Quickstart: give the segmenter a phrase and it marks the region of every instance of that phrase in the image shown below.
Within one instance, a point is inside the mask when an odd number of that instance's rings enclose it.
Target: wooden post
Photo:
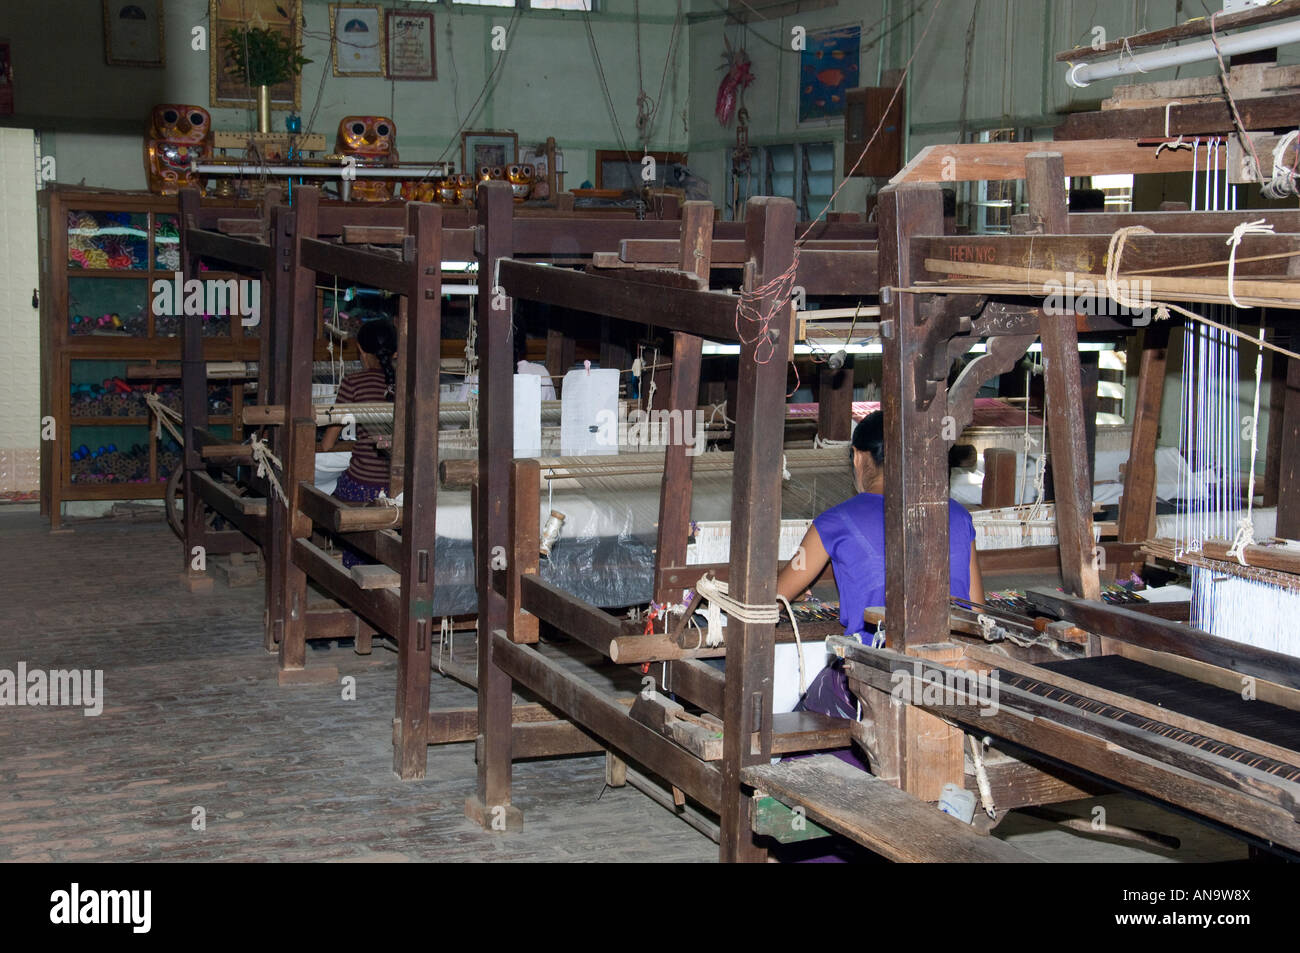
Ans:
[[[819,365],[818,388],[818,435],[824,440],[842,441],[851,439],[853,427],[852,413],[854,378],[852,358],[848,357],[843,367],[838,372],[825,363]]]
[[[1283,403],[1283,414],[1272,426],[1278,426],[1280,431],[1280,462],[1278,479],[1277,524],[1276,532],[1279,537],[1294,539],[1300,538],[1300,362],[1292,360],[1287,362],[1286,393]]]
[[[1100,599],[1100,590],[1097,548],[1093,538],[1092,489],[1089,473],[1077,331],[1073,314],[1065,315],[1045,315],[1041,323],[1047,408],[1053,417],[1049,424],[1050,451],[1053,462],[1056,516],[1061,555],[1062,575],[1066,589],[1086,599]],[[1025,158],[1030,215],[1042,221],[1045,234],[1067,234],[1069,229],[1063,158],[1059,153],[1030,153]]]
[[[883,381],[886,567],[887,646],[903,652],[910,645],[943,642],[948,638],[950,571],[948,552],[948,508],[949,482],[943,418],[947,413],[946,383],[941,380],[928,407],[921,408],[914,368],[926,355],[925,323],[918,314],[917,295],[893,292],[887,302],[882,295]],[[936,185],[883,188],[880,194],[880,286],[905,287],[913,285],[914,269],[909,247],[912,236],[943,235],[942,194]]]
[[[292,225],[294,239],[289,263],[277,263],[277,271],[287,271],[292,300],[292,314],[278,379],[287,419],[293,422],[284,454],[277,454],[285,465],[279,477],[289,501],[287,506],[276,497],[268,501],[268,508],[286,507],[278,544],[284,548],[277,555],[277,584],[281,591],[278,622],[280,636],[278,649],[282,683],[301,679],[285,678],[283,672],[305,669],[307,576],[292,558],[293,539],[311,536],[311,521],[298,511],[299,483],[314,474],[316,440],[311,400],[312,361],[316,321],[317,298],[315,288],[316,272],[301,265],[301,239],[316,235],[316,203],[302,195],[307,189],[301,190]],[[302,427],[300,421],[311,421],[311,428]],[[282,217],[290,212],[281,209]]]
[[[688,455],[686,445],[671,445],[666,448],[664,477],[661,488],[656,551],[659,565],[685,565],[692,498],[691,477],[694,457]],[[702,338],[677,331],[673,336],[672,364],[670,372],[668,410],[693,415],[698,408],[702,347]],[[692,201],[683,206],[679,268],[708,280],[711,264],[711,242],[714,210],[711,203]],[[675,603],[681,600],[683,589],[660,588],[655,594],[655,602]],[[687,431],[683,422],[682,433]]]
[[[427,729],[429,706],[438,460],[437,426],[410,423],[438,421],[441,313],[442,207],[415,202],[407,206],[407,234],[415,239],[411,283],[405,297],[405,334],[404,365],[395,407],[404,410],[404,458],[407,465],[403,491],[401,559],[402,584],[399,595],[398,667],[394,741],[394,769],[402,779],[424,778],[427,761]]]
[[[484,360],[480,364],[479,464],[476,488],[475,554],[479,611],[478,674],[479,757],[476,794],[466,801],[466,815],[489,830],[520,829],[523,814],[511,804],[512,678],[498,667],[493,655],[493,635],[508,630],[507,604],[494,580],[499,574],[515,568],[507,565],[510,547],[508,519],[510,462],[513,456],[513,400],[512,305],[503,290],[493,286],[498,259],[510,256],[513,246],[512,195],[507,182],[480,183],[477,190],[478,326]]]
[[[207,591],[213,589],[213,580],[206,568],[198,569],[196,565],[204,566],[207,558],[204,508],[198,486],[198,475],[206,471],[206,465],[200,454],[197,432],[208,427],[207,372],[203,355],[202,322],[196,317],[182,316],[180,320],[182,345],[182,431],[184,447],[182,455],[184,508],[183,521],[184,533],[182,582],[191,591]],[[186,262],[191,274],[197,274],[197,259]]]
[[[755,303],[760,310],[773,316],[766,332],[753,325],[742,328],[736,419],[731,524],[730,589],[738,602],[765,605],[774,603],[781,506],[781,472],[783,428],[771,424],[783,417],[787,366],[793,331],[793,308],[790,300],[777,300],[770,294]],[[727,631],[727,665],[724,692],[724,741],[720,830],[720,858],[724,861],[762,861],[767,853],[754,842],[749,814],[751,801],[741,786],[740,773],[744,766],[766,762],[770,759],[774,624],[746,622],[732,616]],[[745,285],[751,289],[767,284],[790,268],[793,263],[795,207],[785,198],[757,197],[746,203],[746,258],[755,264]]]
[[[540,467],[536,459],[520,459],[512,462],[510,481],[510,509],[509,516],[512,547],[506,581],[507,615],[507,635],[512,642],[533,644],[539,641],[539,619],[522,608],[522,576],[538,574],[540,557]]]
[[[1018,454],[1012,449],[991,447],[984,450],[984,477],[981,496],[981,506],[988,508],[1002,508],[1016,504]]]
[[[894,292],[882,301],[882,335],[884,339],[883,398],[885,438],[886,645],[908,653],[934,657],[935,645],[947,642],[950,592],[948,454],[943,422],[948,410],[946,379],[933,382],[934,394],[926,406],[916,371],[934,347],[946,348],[948,341],[928,339],[929,322],[920,317],[916,295]],[[879,746],[897,756],[898,783],[905,791],[933,801],[943,783],[962,780],[959,767],[953,778],[952,764],[960,765],[962,734],[927,712],[908,706],[896,722],[875,712]],[[907,287],[914,282],[910,244],[914,236],[944,234],[942,193],[936,185],[885,188],[879,198],[881,286]]]
[[[1153,530],[1152,519],[1156,495],[1155,455],[1165,382],[1169,328],[1167,322],[1156,322],[1142,331],[1141,353],[1129,456],[1124,476],[1124,489],[1120,504],[1117,535],[1121,544],[1147,540]],[[1141,567],[1141,563],[1121,563],[1115,566],[1115,578],[1125,578]]]
[[[266,279],[272,303],[270,326],[261,328],[259,355],[259,403],[288,407],[290,385],[287,362],[290,331],[296,318],[295,277],[297,247],[300,238],[315,236],[319,193],[314,187],[298,191],[294,210],[271,210],[271,241],[274,252],[273,269]],[[277,499],[269,498],[267,506],[263,552],[266,565],[264,647],[267,652],[277,652],[285,613],[285,562],[290,559],[286,509]],[[289,459],[289,429],[287,425],[269,428],[270,448],[283,461]],[[310,391],[310,379],[299,384]]]

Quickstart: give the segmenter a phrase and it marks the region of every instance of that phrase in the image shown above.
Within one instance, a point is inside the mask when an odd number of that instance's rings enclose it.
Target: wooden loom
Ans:
[[[689,798],[720,816],[720,853],[724,860],[757,859],[764,853],[751,840],[749,802],[742,788],[742,770],[767,763],[772,754],[843,747],[849,722],[808,713],[771,716],[773,642],[790,638],[771,623],[732,618],[727,630],[727,673],[704,665],[670,636],[644,632],[540,580],[536,573],[536,462],[510,460],[511,408],[508,373],[489,357],[509,349],[510,309],[481,296],[482,332],[489,360],[482,393],[476,528],[479,564],[479,767],[477,793],[466,806],[468,816],[492,831],[518,827],[523,816],[511,803],[511,759],[520,752],[511,714],[512,686],[524,686],[607,750],[610,783],[624,783],[630,761],[667,780],[679,806]],[[733,467],[730,584],[734,597],[747,603],[766,603],[774,593],[780,502],[781,430],[763,424],[781,416],[793,314],[770,280],[793,269],[794,207],[787,199],[750,199],[745,228],[745,288],[764,290],[753,304],[771,317],[760,333],[737,325],[738,296],[709,291],[706,280],[713,246],[712,209],[707,203],[686,203],[674,269],[575,274],[501,259],[500,282],[512,300],[544,301],[628,321],[657,324],[675,332],[669,408],[694,407],[699,380],[701,338],[741,343]],[[656,692],[646,692],[627,709],[617,698],[588,684],[536,648],[539,621],[611,661],[642,663],[665,686],[707,714],[693,719]],[[656,599],[667,602],[711,567],[683,565],[690,510],[690,461],[683,447],[669,447],[662,486],[655,586]],[[874,242],[855,247],[805,251],[799,265],[818,263],[827,290],[840,283],[869,281],[876,261]],[[487,187],[482,275],[510,243],[505,192]],[[953,835],[976,855],[988,857],[1016,853],[957,829]],[[495,568],[480,556],[497,550],[509,554],[506,569]],[[775,344],[770,359],[755,358]],[[900,794],[909,812],[915,800]]]
[[[939,421],[949,411],[944,345],[961,333],[1002,336],[1025,332],[1042,335],[1052,412],[1053,454],[1063,475],[1085,471],[1074,321],[1006,300],[1027,288],[985,281],[965,266],[959,280],[934,263],[981,261],[1023,269],[1044,261],[1104,261],[1108,236],[1069,233],[1082,216],[1067,216],[1060,154],[1030,154],[1024,158],[1032,218],[1043,224],[1033,237],[942,237],[942,202],[935,186],[892,186],[881,193],[881,272],[892,288],[881,318],[887,323],[885,407],[888,443],[886,491],[888,582],[884,649],[836,639],[865,714],[857,736],[871,757],[874,773],[922,799],[934,800],[945,781],[971,781],[964,755],[966,735],[991,736],[1004,757],[997,771],[1020,775],[1019,787],[993,784],[997,810],[1070,799],[1101,785],[1134,791],[1276,848],[1300,851],[1300,730],[1300,660],[1094,601],[1099,569],[1091,540],[1089,486],[1080,478],[1058,485],[1057,511],[1064,585],[1083,599],[1032,589],[1029,597],[1039,615],[1063,618],[1064,624],[1018,630],[1024,646],[1005,638],[987,646],[970,615],[950,611],[948,592],[946,486]],[[1135,235],[1124,260],[1126,274],[1168,263],[1221,259],[1223,238],[1193,234]],[[831,827],[843,821],[844,803],[810,788],[812,767],[751,769],[745,778]],[[1154,333],[1149,339],[1130,467],[1154,449],[1163,343]],[[1261,284],[1285,279],[1288,259],[1262,256],[1300,250],[1300,235],[1250,236],[1239,251],[1240,275]],[[989,712],[973,691],[927,699],[925,679],[954,682],[963,671],[1001,671],[1002,698]],[[1280,528],[1299,516],[1294,468],[1299,417],[1289,411],[1281,427]],[[1153,473],[1126,491],[1120,533],[1145,539],[1154,489]],[[1270,706],[1240,711],[1244,684]],[[1161,216],[1108,216],[1116,225],[1150,224]],[[890,702],[901,682],[912,689],[901,706]],[[1213,706],[1196,698],[1218,686]]]
[[[268,629],[278,637],[282,681],[334,679],[333,669],[306,669],[303,643],[313,632],[293,608],[304,604],[309,579],[361,618],[362,624],[397,640],[399,655],[397,710],[394,722],[395,771],[404,778],[423,777],[427,745],[473,739],[473,721],[461,710],[430,712],[428,705],[432,634],[431,595],[437,567],[431,564],[437,499],[437,431],[413,422],[438,419],[438,323],[442,261],[480,258],[480,322],[491,291],[493,270],[481,247],[487,205],[480,205],[477,229],[448,227],[449,212],[435,206],[408,205],[406,229],[374,225],[343,236],[342,244],[311,238],[312,190],[300,190],[290,264],[293,309],[283,366],[289,405],[272,405],[254,411],[260,421],[289,420],[282,481],[290,498],[283,531],[273,535],[271,547],[280,547],[269,584],[285,594],[270,606]],[[348,507],[311,486],[316,418],[305,399],[312,323],[308,292],[319,275],[336,275],[391,291],[405,299],[399,318],[398,394],[394,405],[393,494],[404,493],[402,510]],[[682,226],[678,222],[553,216],[519,216],[507,197],[504,207],[514,235],[505,250],[517,257],[554,261],[559,249],[566,264],[589,257],[596,249],[616,247],[622,237],[649,242],[677,237]],[[343,570],[321,547],[321,535],[341,539],[380,563],[356,573]],[[539,755],[590,749],[590,740],[575,730],[555,732],[548,729],[528,733],[542,740]],[[512,354],[485,354],[479,373],[490,373],[494,360],[506,374],[513,374]],[[473,666],[443,664],[447,674],[476,685]],[[352,247],[357,241],[397,246],[393,252]],[[536,719],[539,714],[532,705],[520,717]]]

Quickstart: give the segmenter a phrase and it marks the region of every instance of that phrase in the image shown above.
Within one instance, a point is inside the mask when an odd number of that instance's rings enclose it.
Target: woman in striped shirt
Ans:
[[[342,379],[335,401],[340,404],[393,402],[395,395],[395,374],[394,359],[397,347],[397,335],[393,323],[387,318],[366,322],[357,333],[356,340],[364,369]],[[377,433],[363,424],[356,424],[357,434],[348,468],[339,478],[333,496],[356,505],[363,505],[388,492],[390,483],[390,459],[378,452],[375,445]],[[321,451],[332,450],[342,430],[342,425],[333,425],[325,428],[320,444]],[[348,568],[363,561],[356,552],[345,546],[342,563]]]

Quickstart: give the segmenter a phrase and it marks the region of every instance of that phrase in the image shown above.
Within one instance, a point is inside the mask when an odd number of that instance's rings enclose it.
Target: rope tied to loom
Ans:
[[[852,440],[836,440],[823,438],[818,433],[814,438],[814,449],[835,449],[846,448],[852,446]]]
[[[1143,302],[1129,296],[1128,292],[1121,287],[1119,276],[1119,269],[1124,249],[1130,236],[1137,234],[1153,234],[1152,230],[1144,226],[1137,225],[1119,228],[1112,234],[1108,249],[1105,279],[1107,296],[1131,312],[1140,312],[1150,307],[1155,308],[1157,320],[1168,320],[1171,306],[1161,302]]]
[[[1170,319],[1171,312],[1175,312],[1194,322],[1216,329],[1232,337],[1249,339],[1262,350],[1266,349],[1294,360],[1300,360],[1300,353],[1264,340],[1262,336],[1256,341],[1237,329],[1208,318],[1175,304],[1159,301],[1151,301],[1146,303],[1134,302],[1120,288],[1118,276],[1120,260],[1129,235],[1152,232],[1144,226],[1130,226],[1117,230],[1112,236],[1109,248],[1107,269],[1105,277],[1107,295],[1121,305],[1132,310],[1154,309],[1157,321]]]
[[[257,464],[257,476],[266,478],[272,487],[273,493],[284,505],[288,505],[287,497],[276,474],[277,469],[283,472],[283,464],[275,454],[271,451],[267,442],[263,439],[255,435],[251,438],[250,449],[253,459]]]
[[[1227,278],[1229,299],[1236,308],[1245,308],[1250,306],[1242,305],[1236,297],[1234,288],[1235,270],[1235,260],[1238,248],[1245,236],[1250,234],[1269,235],[1274,235],[1274,226],[1262,218],[1251,222],[1239,223],[1234,229],[1232,234],[1225,243],[1230,249]]]

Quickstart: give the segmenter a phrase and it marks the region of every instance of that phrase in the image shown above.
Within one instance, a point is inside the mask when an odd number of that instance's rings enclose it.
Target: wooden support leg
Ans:
[[[1124,475],[1124,488],[1118,520],[1118,537],[1120,542],[1138,542],[1148,539],[1153,529],[1152,523],[1156,494],[1155,456],[1165,381],[1169,330],[1166,322],[1158,322],[1142,331],[1142,346],[1129,458]],[[1115,578],[1126,578],[1141,567],[1141,563],[1120,563],[1114,567]]]
[[[783,415],[786,375],[793,334],[793,312],[789,301],[777,302],[770,293],[758,304],[774,315],[766,338],[741,342],[733,481],[730,585],[733,598],[744,604],[774,603],[781,502],[781,465],[783,430],[771,424]],[[720,827],[720,857],[724,862],[763,861],[767,852],[755,842],[751,817],[752,801],[741,784],[740,771],[747,765],[766,762],[770,759],[774,625],[743,621],[733,616],[727,628],[727,665],[724,689],[724,733]],[[750,287],[762,287],[786,271],[793,261],[795,208],[789,199],[764,197],[749,200],[746,221],[746,257],[755,262]]]
[[[1276,425],[1280,430],[1280,461],[1278,483],[1278,496],[1277,535],[1284,538],[1300,539],[1300,361],[1288,361],[1283,415]]]
[[[1053,416],[1049,426],[1050,452],[1054,462],[1056,518],[1060,545],[1063,581],[1067,590],[1088,599],[1100,599],[1099,565],[1093,536],[1092,487],[1089,474],[1077,331],[1073,314],[1044,317],[1041,328],[1048,412]],[[1042,221],[1046,234],[1066,234],[1068,230],[1063,158],[1059,153],[1032,153],[1026,157],[1030,215]]]
[[[610,787],[624,787],[627,782],[627,763],[612,750],[606,750],[606,785]]]
[[[466,802],[466,815],[487,830],[499,831],[522,828],[522,813],[511,804],[512,706],[513,680],[500,666],[495,656],[493,634],[508,630],[508,609],[497,577],[516,568],[509,563],[510,546],[508,521],[510,461],[513,455],[513,366],[503,358],[511,355],[511,305],[504,295],[494,293],[492,282],[498,259],[509,255],[512,248],[512,196],[507,182],[480,183],[477,193],[478,224],[482,230],[479,276],[479,327],[485,359],[480,370],[479,470],[473,495],[476,569],[479,604],[479,633],[478,696],[480,752],[476,794]]]
[[[283,580],[286,599],[286,609],[279,647],[279,681],[281,685],[310,684],[338,680],[337,667],[323,666],[308,672],[306,668],[307,608],[307,578],[304,570],[287,557],[283,567]],[[299,482],[289,478],[294,474],[311,473],[314,467],[316,432],[314,417],[293,420],[289,441],[290,460],[286,461],[286,472],[282,477],[289,500],[286,512],[287,555],[293,539],[310,539],[312,523],[299,510]],[[277,498],[269,506],[284,506]]]
[[[400,432],[404,472],[402,521],[400,606],[398,618],[398,681],[395,719],[398,725],[394,754],[394,770],[403,780],[424,778],[427,761],[427,732],[431,655],[438,456],[436,428],[411,423],[439,419],[439,353],[441,333],[441,207],[420,203],[408,205],[408,234],[414,236],[416,263],[411,284],[404,298],[405,358],[397,396],[398,406],[405,407]],[[405,466],[406,462],[420,462],[420,466]]]
[[[660,565],[684,565],[686,556],[692,497],[691,478],[693,459],[685,445],[670,445],[665,452],[665,470],[661,488],[657,548]],[[702,339],[694,335],[674,333],[668,407],[669,412],[694,413],[698,405],[701,367]],[[680,269],[707,279],[710,267],[713,207],[710,203],[693,201],[683,205],[683,215]],[[681,598],[684,590],[660,588],[655,594],[655,602],[676,604]]]
[[[197,484],[196,474],[204,469],[195,432],[207,428],[207,391],[206,368],[202,351],[202,325],[200,321],[182,318],[182,397],[184,446],[182,452],[184,508],[183,521],[184,535],[182,585],[192,592],[213,590],[214,582],[207,568],[206,535],[203,506]]]
[[[941,318],[939,308],[923,319],[914,295],[895,292],[890,301],[881,300],[884,357],[885,495],[887,645],[898,650],[922,652],[947,638],[950,581],[947,448],[943,419],[948,410],[946,379],[920,381],[916,369],[927,365],[932,348],[948,346],[941,327],[928,326]],[[914,236],[943,234],[942,195],[937,186],[887,188],[880,193],[881,283],[905,287],[912,284],[911,240]],[[937,799],[935,777],[961,782],[960,768],[954,778],[948,778],[952,743],[944,724],[921,712],[907,710],[896,725],[899,786],[923,799]],[[872,712],[885,734],[895,727],[888,712]]]

